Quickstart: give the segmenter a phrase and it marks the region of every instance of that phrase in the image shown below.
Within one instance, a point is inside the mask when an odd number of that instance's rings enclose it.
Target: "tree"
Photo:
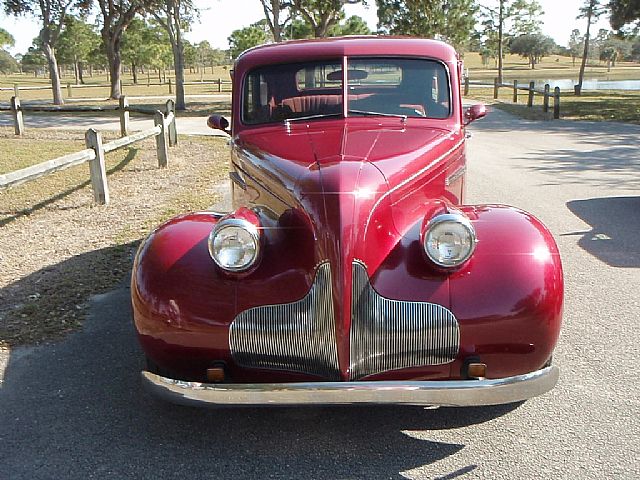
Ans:
[[[475,16],[477,9],[474,0],[409,0],[405,1],[397,0],[376,0],[378,19],[378,29],[384,33],[430,37],[439,37],[448,41],[458,48],[462,48],[471,36],[475,23]]]
[[[609,0],[609,6],[611,10],[611,15],[610,22],[614,30],[621,30],[626,25],[635,21],[639,27],[640,25],[640,0]]]
[[[8,32],[0,27],[0,49],[3,49],[7,47],[13,47],[15,44],[15,40],[13,36]]]
[[[550,54],[556,45],[552,38],[541,34],[526,34],[517,37],[511,42],[510,47],[511,52],[519,55],[528,59],[532,69],[535,69],[535,65],[540,62],[541,58]]]
[[[577,18],[587,18],[587,27],[584,39],[584,44],[582,60],[579,75],[578,83],[574,88],[575,94],[579,96],[581,93],[584,76],[584,73],[589,52],[590,34],[590,28],[593,21],[599,17],[604,12],[603,8],[600,4],[600,0],[585,0],[586,3],[581,7],[579,16]]]
[[[37,77],[39,71],[43,69],[47,62],[45,57],[41,50],[36,47],[29,47],[28,52],[23,55],[21,61],[21,68],[23,72],[32,72]]]
[[[288,1],[278,0],[260,0],[265,14],[265,18],[272,35],[275,42],[280,42],[283,38],[283,32],[287,23],[291,20],[291,16],[281,22],[281,15],[285,9],[287,9],[290,5]]]
[[[581,35],[579,29],[573,29],[568,44],[570,53],[572,58],[573,66],[575,66],[575,62],[577,57],[579,56],[583,49],[583,45],[584,39]]]
[[[369,35],[373,33],[369,28],[365,21],[361,17],[354,15],[346,19],[345,21],[335,25],[329,30],[329,36],[361,35]]]
[[[184,88],[184,73],[185,61],[184,50],[185,46],[183,36],[185,30],[188,30],[188,25],[193,18],[199,14],[191,0],[163,0],[158,6],[150,10],[151,14],[165,29],[168,34],[173,53],[174,69],[176,84],[176,110],[185,110],[186,106]]]
[[[109,64],[110,82],[111,86],[110,91],[110,98],[114,99],[118,99],[121,94],[120,90],[121,70],[122,56],[121,58],[121,46],[122,36],[137,14],[147,7],[153,6],[155,0],[97,0],[102,18],[101,34],[105,49],[106,56]]]
[[[12,57],[5,49],[0,49],[0,72],[6,75],[11,73],[18,72],[19,68],[18,64],[14,57]]]
[[[617,61],[631,56],[633,45],[630,41],[616,37],[612,35],[610,35],[603,43],[600,49],[600,59],[607,61],[608,72],[613,67],[615,67]]]
[[[509,33],[516,35],[535,33],[539,33],[539,26],[541,22],[541,17],[543,13],[541,6],[536,0],[499,0],[496,8],[484,6],[484,15],[489,19],[485,23],[486,29],[492,32],[496,35],[498,66],[498,82],[503,83],[503,70],[504,48],[505,40]],[[510,23],[511,29],[506,28]]]
[[[311,26],[315,38],[322,38],[327,37],[332,26],[336,25],[344,17],[343,8],[345,4],[354,4],[361,3],[361,0],[292,0],[292,7],[295,13],[299,14],[305,22]]]
[[[58,55],[63,63],[74,64],[75,84],[84,83],[83,74],[83,63],[88,60],[91,52],[100,45],[100,37],[94,30],[84,19],[73,16],[67,16],[58,42]]]
[[[65,19],[71,10],[78,8],[86,10],[90,5],[90,0],[4,0],[5,13],[16,16],[29,15],[37,17],[41,23],[41,28],[39,36],[39,44],[47,60],[52,87],[53,101],[55,105],[62,105],[63,101],[57,60],[55,50]]]
[[[263,44],[267,42],[267,35],[262,27],[253,24],[251,26],[236,30],[232,32],[228,39],[231,57],[235,59],[244,51],[255,46]]]

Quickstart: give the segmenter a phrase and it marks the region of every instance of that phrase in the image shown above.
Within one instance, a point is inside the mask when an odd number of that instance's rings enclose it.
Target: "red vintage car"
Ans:
[[[550,390],[558,380],[558,368],[550,364],[560,328],[563,302],[563,274],[557,246],[547,228],[531,214],[507,205],[465,205],[465,125],[485,115],[482,104],[463,109],[460,91],[461,60],[452,47],[439,41],[410,38],[351,37],[324,40],[288,42],[251,49],[238,58],[233,73],[232,121],[213,115],[208,124],[231,135],[230,177],[234,210],[229,213],[199,212],[177,217],[157,228],[140,246],[134,265],[131,290],[135,326],[149,366],[142,380],[153,392],[178,403],[220,405],[355,404],[359,403],[466,406],[517,402]]]

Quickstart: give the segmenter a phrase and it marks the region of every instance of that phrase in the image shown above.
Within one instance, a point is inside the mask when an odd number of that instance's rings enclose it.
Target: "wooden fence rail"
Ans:
[[[152,107],[138,106],[133,106],[129,105],[128,100],[125,96],[120,97],[119,105],[89,106],[60,106],[29,104],[22,104],[19,98],[14,96],[8,106],[0,104],[0,111],[11,111],[13,118],[16,135],[22,135],[25,129],[24,124],[24,112],[65,113],[87,112],[92,113],[99,113],[115,111],[120,112],[120,127],[121,135],[126,136],[129,132],[129,121],[130,113],[136,113],[155,117],[157,109]],[[177,132],[175,122],[175,102],[170,99],[165,102],[165,116],[168,117],[172,114],[170,123],[168,127],[171,146],[177,144]]]
[[[550,92],[550,84],[545,84],[544,89],[535,88],[535,82],[531,81],[528,86],[520,86],[517,80],[513,80],[513,83],[500,83],[497,76],[492,84],[481,82],[471,82],[467,75],[464,81],[464,96],[469,94],[470,85],[488,87],[493,86],[493,98],[497,100],[499,93],[499,88],[509,87],[513,92],[512,99],[513,103],[518,103],[519,96],[518,91],[527,91],[527,107],[533,107],[535,94],[543,97],[543,110],[545,113],[549,111],[549,99],[553,97],[553,119],[560,119],[560,97],[561,93],[559,87],[555,87],[553,93]]]
[[[86,131],[85,138],[87,149],[50,160],[16,171],[0,175],[0,190],[6,189],[76,165],[89,162],[90,176],[95,202],[99,204],[109,204],[109,191],[107,182],[105,154],[153,136],[156,136],[156,146],[158,162],[158,166],[162,168],[167,167],[169,162],[169,151],[170,125],[175,125],[175,112],[170,112],[166,115],[157,110],[154,115],[155,126],[151,128],[107,143],[103,143],[101,133],[93,128]]]
[[[216,85],[218,93],[231,90],[232,81],[220,78],[212,80],[192,81],[184,82],[183,86]],[[122,83],[120,88],[129,87],[133,87],[168,86],[168,93],[172,93],[175,85],[175,79],[168,77],[166,81],[158,82],[153,82],[149,81],[137,83]],[[14,91],[14,95],[18,97],[20,91],[52,90],[50,85],[34,86],[22,86],[16,83],[13,87],[0,87],[0,91]],[[77,89],[96,88],[110,88],[110,84],[105,83],[101,84],[78,84],[66,83],[67,97],[73,98],[73,90]]]

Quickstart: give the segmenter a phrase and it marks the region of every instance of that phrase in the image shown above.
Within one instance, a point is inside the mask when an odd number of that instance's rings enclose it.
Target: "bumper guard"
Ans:
[[[554,388],[560,373],[556,366],[549,366],[537,371],[522,375],[497,379],[438,381],[380,381],[239,384],[211,384],[170,379],[146,371],[142,372],[143,383],[152,393],[166,400],[177,404],[203,406],[333,405],[366,404],[385,404],[431,406],[484,406],[519,402],[542,394]]]

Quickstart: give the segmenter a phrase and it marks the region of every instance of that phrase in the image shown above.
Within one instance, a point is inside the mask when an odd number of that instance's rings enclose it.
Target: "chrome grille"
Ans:
[[[447,308],[434,303],[391,300],[379,295],[370,284],[365,266],[359,260],[352,263],[352,322],[350,336],[350,379],[355,380],[373,374],[395,369],[448,363],[454,360],[459,349],[459,329],[457,320]]]
[[[339,374],[331,284],[331,272],[329,264],[325,262],[318,267],[315,279],[309,293],[302,299],[294,303],[255,307],[241,313],[235,318],[230,327],[230,349],[235,362],[242,366],[250,368],[263,368],[293,371],[318,375],[333,380],[339,380]]]

